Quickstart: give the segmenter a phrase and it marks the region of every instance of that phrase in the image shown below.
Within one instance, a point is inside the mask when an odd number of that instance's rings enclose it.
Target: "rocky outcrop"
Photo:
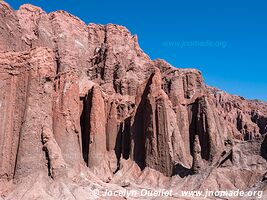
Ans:
[[[139,104],[137,108],[136,114],[137,120],[142,116],[142,121],[135,121],[134,139],[134,158],[137,162],[141,168],[150,167],[155,169],[169,176],[172,174],[173,162],[172,163],[173,152],[171,139],[172,135],[170,124],[169,108],[171,107],[170,102],[166,93],[161,89],[162,81],[161,75],[159,69],[155,69],[155,72],[151,76],[145,86],[143,93],[139,94],[137,98],[137,104]],[[135,135],[137,132],[141,132],[137,135]],[[141,137],[143,140],[139,141]]]
[[[18,17],[15,13],[13,9],[6,3],[5,2],[1,2],[0,11],[1,23],[0,42],[0,52],[9,51],[20,51],[24,50],[25,46],[22,42],[21,40],[22,34],[22,32]]]
[[[262,135],[266,134],[266,127],[267,123],[266,118],[267,118],[266,113],[267,110],[266,103],[256,100],[245,100],[244,98],[237,96],[228,94],[224,92],[214,88],[208,86],[208,91],[213,98],[214,103],[217,109],[219,114],[224,118],[226,123],[228,127],[228,131],[232,137],[244,140],[249,140],[261,137]]]
[[[204,189],[213,186],[218,189],[245,189],[251,187],[265,187],[265,179],[267,168],[266,156],[267,104],[259,101],[246,100],[205,85],[201,73],[194,69],[178,69],[161,60],[151,60],[140,48],[137,41],[137,36],[133,36],[125,27],[111,24],[106,25],[86,24],[74,16],[63,11],[58,11],[47,14],[39,8],[31,5],[24,5],[16,12],[4,2],[0,2],[0,113],[0,191],[9,199],[33,199],[36,193],[42,198],[58,199],[94,196],[92,190],[96,187],[102,191],[106,188],[113,190],[123,187],[129,189],[140,189],[137,185],[145,188],[158,187],[181,189]],[[249,182],[243,177],[251,177]]]
[[[52,52],[50,50],[43,48],[37,48],[28,52],[20,53],[1,53],[1,74],[3,78],[2,85],[2,108],[4,113],[1,128],[1,141],[2,147],[1,155],[3,156],[1,166],[3,170],[2,171],[1,177],[6,177],[8,179],[18,178],[34,172],[34,171],[43,170],[47,171],[46,162],[46,158],[42,149],[42,126],[49,130],[52,130],[52,105],[53,85],[52,80],[55,75],[54,61]]]
[[[91,108],[90,117],[90,129],[88,133],[90,136],[89,143],[88,164],[89,167],[94,166],[99,166],[102,160],[104,160],[105,154],[107,150],[106,145],[106,136],[105,123],[106,125],[105,107],[104,100],[102,96],[100,88],[96,86],[94,86],[92,90]]]

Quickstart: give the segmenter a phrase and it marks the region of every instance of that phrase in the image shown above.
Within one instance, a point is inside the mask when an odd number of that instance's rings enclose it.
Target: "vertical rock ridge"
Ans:
[[[12,68],[10,68],[10,71],[3,70],[4,66],[8,66],[7,63],[5,64],[2,62],[4,57],[8,55],[4,54],[3,53],[0,61],[2,77],[3,77],[5,81],[1,83],[1,101],[0,99],[1,104],[0,109],[2,113],[0,117],[0,148],[1,152],[0,157],[1,178],[9,180],[13,178],[16,164],[16,158],[19,140],[20,130],[25,110],[26,100],[26,96],[28,77],[26,74],[21,74],[17,71],[13,76],[12,72]],[[12,59],[16,56],[9,55]]]
[[[75,81],[76,79],[75,75],[66,73],[61,75],[56,81],[55,84],[56,91],[53,97],[53,127],[55,138],[61,150],[63,157],[67,164],[73,166],[83,162],[81,151],[82,147],[81,140],[82,135],[81,134],[80,122],[79,87],[78,83]]]
[[[198,172],[201,168],[206,166],[201,163],[208,164],[207,162],[213,163],[220,157],[219,152],[219,148],[223,149],[224,147],[223,141],[226,139],[223,130],[221,126],[216,119],[219,116],[215,116],[214,112],[212,107],[208,101],[207,97],[204,96],[197,99],[195,103],[189,107],[191,111],[190,122],[190,133],[191,147],[191,151],[193,158],[193,170]]]
[[[88,166],[91,167],[99,166],[105,159],[105,155],[107,151],[106,146],[106,132],[105,128],[106,120],[105,109],[105,105],[104,100],[102,96],[102,92],[99,86],[94,86],[92,89],[92,94],[90,120],[90,134],[89,153],[89,157]]]
[[[145,142],[140,144],[137,140],[139,139],[134,140],[134,154],[140,155],[134,155],[135,158],[140,167],[150,167],[160,171],[165,174],[170,176],[172,173],[172,169],[173,165],[172,160],[170,153],[172,152],[172,146],[171,146],[168,123],[169,118],[167,108],[169,105],[168,98],[164,91],[161,88],[162,81],[161,76],[159,69],[155,68],[155,72],[151,76],[145,88],[141,98],[137,109],[137,113],[144,116],[143,120],[135,122],[135,130],[134,134],[138,134],[139,130],[143,136]],[[145,151],[143,159],[138,152],[138,151]],[[140,138],[140,136],[134,135],[134,137]]]
[[[52,115],[52,95],[53,91],[52,82],[47,81],[55,76],[53,65],[54,67],[53,57],[51,54],[51,52],[41,48],[37,48],[36,50],[31,51],[28,58],[29,60],[29,76],[27,86],[27,97],[25,110],[23,122],[20,131],[18,150],[17,157],[15,173],[15,178],[18,179],[21,177],[26,176],[38,171],[45,172],[46,170],[46,163],[41,141],[41,131],[42,124],[46,117]],[[52,128],[52,124],[47,124],[50,128]]]
[[[117,107],[115,102],[113,101],[111,104],[109,113],[108,114],[107,124],[106,133],[107,145],[107,149],[108,151],[116,149],[115,148],[117,135],[118,131],[117,118]]]

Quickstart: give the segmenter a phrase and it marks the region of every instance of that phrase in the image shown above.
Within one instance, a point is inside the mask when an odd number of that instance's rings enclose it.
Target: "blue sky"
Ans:
[[[144,0],[127,1],[123,0],[57,0],[5,0],[16,10],[21,4],[30,3],[41,7],[47,12],[58,10],[65,10],[77,16],[87,23],[91,22],[104,24],[111,23],[119,24],[125,26],[134,34],[138,35],[140,47],[153,59],[161,58],[172,64],[173,66],[185,68],[189,67],[198,69],[202,72],[207,84],[237,95],[252,99],[259,99],[267,101],[267,7],[267,0],[169,0],[160,1]]]

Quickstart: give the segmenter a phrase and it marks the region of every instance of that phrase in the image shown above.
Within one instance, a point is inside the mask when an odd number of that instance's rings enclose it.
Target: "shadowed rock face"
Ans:
[[[243,189],[251,187],[258,189],[266,189],[267,153],[267,104],[259,101],[246,100],[205,85],[200,72],[194,69],[177,69],[162,60],[151,60],[139,47],[136,36],[132,36],[126,28],[111,24],[105,25],[85,24],[77,18],[63,11],[58,11],[47,14],[39,8],[29,5],[24,5],[16,12],[4,2],[0,2],[0,170],[0,195],[5,195],[9,199],[33,199],[37,193],[42,199],[57,199],[61,196],[81,199],[92,195],[92,184],[96,184],[99,189],[107,188],[111,190],[118,190],[122,186],[133,190],[138,183],[142,187],[185,189]],[[25,195],[24,190],[30,191]],[[249,181],[243,177],[250,177]],[[105,185],[103,181],[111,183]]]

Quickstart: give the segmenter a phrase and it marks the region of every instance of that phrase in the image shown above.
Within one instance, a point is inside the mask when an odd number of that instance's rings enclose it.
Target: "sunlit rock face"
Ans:
[[[91,189],[96,188],[100,190],[140,189],[137,185],[147,189],[168,188],[177,191],[184,189],[191,190],[196,189],[228,190],[254,188],[254,190],[266,190],[267,154],[267,104],[263,102],[247,100],[205,85],[201,73],[194,69],[178,69],[161,60],[151,60],[139,47],[137,37],[132,35],[125,27],[111,24],[106,25],[86,24],[76,17],[64,11],[46,13],[40,8],[30,5],[23,5],[15,12],[6,2],[0,2],[0,170],[0,195],[9,199],[74,199],[83,199],[95,197]]]

